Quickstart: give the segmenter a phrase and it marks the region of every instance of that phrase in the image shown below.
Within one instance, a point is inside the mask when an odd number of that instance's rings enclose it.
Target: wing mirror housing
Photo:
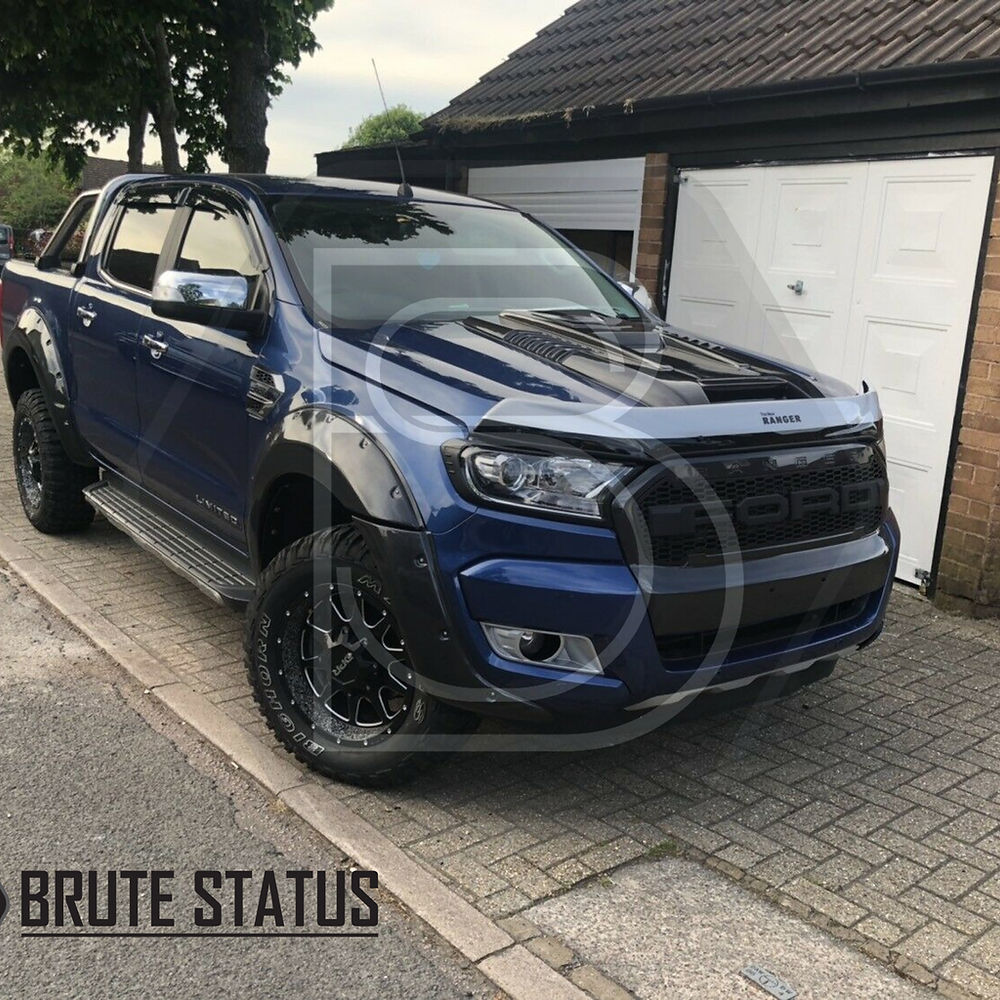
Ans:
[[[156,279],[152,294],[152,311],[156,315],[164,318],[241,331],[255,335],[262,331],[268,315],[266,311],[250,308],[250,284],[243,275],[223,275],[178,271],[165,271]]]
[[[618,285],[638,303],[646,309],[652,312],[656,312],[656,307],[652,297],[643,284],[635,280],[618,280]]]

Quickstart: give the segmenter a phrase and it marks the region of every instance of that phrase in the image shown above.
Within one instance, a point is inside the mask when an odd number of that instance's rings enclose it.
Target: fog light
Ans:
[[[497,655],[513,661],[590,674],[602,674],[603,670],[592,641],[587,637],[483,624],[484,633],[492,649]]]
[[[546,662],[558,655],[563,645],[561,636],[548,633],[527,632],[522,634],[519,644],[519,650],[522,656],[527,660],[535,662]]]

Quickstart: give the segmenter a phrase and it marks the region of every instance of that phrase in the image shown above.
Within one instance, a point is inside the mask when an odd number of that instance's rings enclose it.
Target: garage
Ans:
[[[729,7],[686,0],[596,0],[575,5],[427,120],[412,150],[439,164],[441,185],[524,207],[557,228],[623,276],[626,269],[648,289],[660,313],[677,325],[878,388],[885,409],[894,505],[904,528],[900,580],[921,585],[940,607],[979,616],[1000,616],[1000,201],[995,166],[1000,148],[1000,10],[979,0],[926,0],[918,4],[858,4],[842,9],[823,0],[784,4],[754,0]],[[394,150],[386,146],[374,174],[372,152],[332,151],[317,155],[319,172],[392,181],[399,173]]]
[[[669,323],[723,342],[837,376],[854,387],[865,381],[879,392],[884,412],[893,506],[902,528],[903,546],[898,575],[910,584],[924,581],[933,568],[993,170],[993,156],[945,157],[681,171],[667,313]]]
[[[594,257],[617,277],[626,278],[635,271],[644,173],[644,158],[637,157],[583,162],[471,168],[468,173],[468,194],[511,205],[532,215],[561,232]]]

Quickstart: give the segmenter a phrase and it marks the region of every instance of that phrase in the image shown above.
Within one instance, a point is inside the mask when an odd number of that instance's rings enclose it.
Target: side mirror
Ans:
[[[165,318],[242,331],[253,334],[261,332],[268,314],[262,310],[254,310],[249,307],[250,289],[247,279],[239,275],[221,275],[176,271],[165,271],[157,278],[152,291],[152,310],[155,315]]]

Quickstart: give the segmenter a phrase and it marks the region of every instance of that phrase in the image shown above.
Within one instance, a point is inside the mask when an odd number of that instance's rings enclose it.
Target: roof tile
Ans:
[[[453,120],[497,119],[650,98],[694,94],[706,91],[824,78],[857,72],[1000,57],[1000,4],[995,0],[580,0],[428,122],[433,125]]]

